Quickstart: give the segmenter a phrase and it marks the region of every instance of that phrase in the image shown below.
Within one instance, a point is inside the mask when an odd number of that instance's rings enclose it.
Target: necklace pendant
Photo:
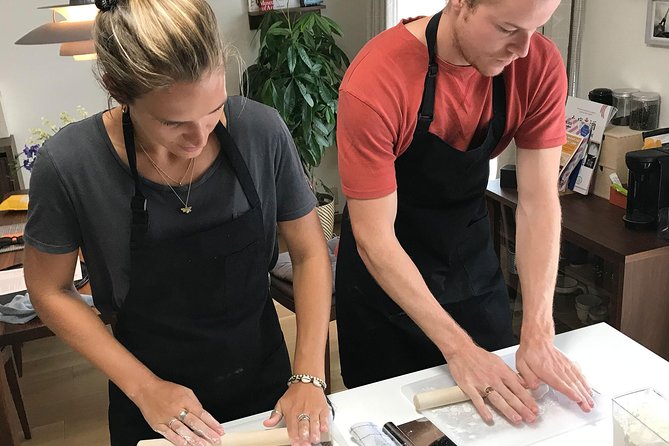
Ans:
[[[180,207],[181,212],[185,214],[187,214],[191,213],[192,209],[192,206],[185,206],[181,208]]]

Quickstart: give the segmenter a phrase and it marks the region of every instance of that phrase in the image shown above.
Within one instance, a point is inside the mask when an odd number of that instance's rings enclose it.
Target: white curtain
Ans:
[[[394,2],[396,0],[369,0],[369,8],[367,32],[367,40],[369,40],[387,28],[388,21],[387,12],[392,9],[392,6],[389,7],[388,3]]]

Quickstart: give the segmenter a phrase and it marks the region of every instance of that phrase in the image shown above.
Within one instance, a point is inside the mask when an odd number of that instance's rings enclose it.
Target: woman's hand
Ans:
[[[269,418],[263,422],[264,426],[270,428],[275,426],[284,417],[287,426],[289,438],[291,439],[291,446],[309,446],[321,442],[321,433],[329,430],[328,422],[330,410],[323,389],[308,383],[297,383],[291,385],[277,403]]]
[[[182,446],[190,445],[197,446],[206,446],[210,444],[220,444],[220,438],[224,433],[223,427],[209,413],[205,411],[193,392],[189,388],[167,381],[157,379],[142,388],[140,392],[132,398],[151,428],[175,445]]]

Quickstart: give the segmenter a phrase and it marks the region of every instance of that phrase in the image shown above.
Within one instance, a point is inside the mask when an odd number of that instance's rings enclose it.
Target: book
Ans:
[[[571,189],[584,195],[588,195],[599,156],[604,131],[616,111],[615,107],[610,106],[570,96],[567,100],[566,111],[566,123],[567,142],[563,145],[560,163],[561,168],[559,178],[559,191]]]

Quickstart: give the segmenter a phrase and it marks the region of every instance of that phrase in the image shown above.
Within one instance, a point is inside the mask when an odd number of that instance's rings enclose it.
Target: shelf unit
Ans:
[[[316,12],[320,14],[322,10],[326,8],[326,6],[322,4],[320,5],[309,6],[301,7],[293,7],[274,10],[266,11],[249,11],[248,13],[249,25],[250,29],[258,29],[263,18],[267,13],[275,11],[280,12],[286,12],[292,16],[299,15],[310,12]]]
[[[603,262],[603,280],[596,276],[591,267],[576,267],[568,264],[562,265],[562,271],[580,282],[597,289],[602,297],[609,302],[609,324],[664,358],[669,359],[669,276],[669,243],[661,240],[652,232],[637,232],[626,229],[622,221],[625,210],[611,204],[606,200],[593,195],[586,196],[571,194],[560,197],[562,209],[562,239],[588,252],[591,256],[600,258]],[[501,212],[504,207],[516,208],[518,198],[516,190],[502,189],[497,179],[488,183],[487,196],[494,242],[507,282],[511,289],[518,288],[516,278],[508,274],[503,232]],[[556,324],[560,321],[566,328],[576,328],[584,326],[576,317],[570,308],[568,312],[555,311]]]

